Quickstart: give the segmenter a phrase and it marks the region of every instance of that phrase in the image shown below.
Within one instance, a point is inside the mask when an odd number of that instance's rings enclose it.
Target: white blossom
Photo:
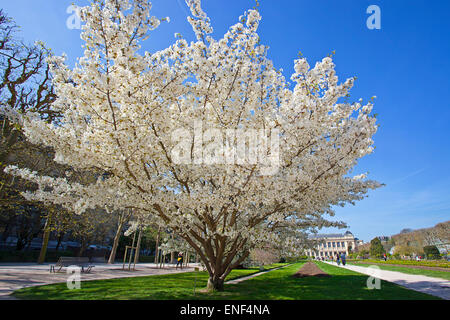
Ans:
[[[372,137],[377,130],[371,104],[343,102],[354,83],[353,77],[339,84],[331,57],[324,58],[312,68],[304,58],[295,61],[292,87],[267,57],[268,47],[260,44],[257,29],[261,17],[256,10],[248,10],[245,21],[238,21],[219,41],[211,37],[212,27],[198,0],[187,0],[193,16],[188,19],[197,38],[193,43],[180,38],[169,48],[153,53],[141,53],[140,44],[159,24],[159,20],[150,15],[151,4],[145,0],[103,0],[81,9],[81,17],[85,22],[81,38],[85,41],[84,55],[73,70],[66,66],[63,58],[54,57],[51,61],[54,83],[58,97],[53,106],[63,114],[61,122],[55,125],[29,117],[23,119],[24,132],[30,141],[53,147],[57,155],[57,161],[81,170],[96,168],[111,174],[105,179],[100,178],[92,185],[74,184],[63,178],[40,177],[27,170],[9,167],[9,172],[38,183],[38,191],[26,195],[30,198],[61,204],[79,213],[88,208],[105,206],[113,210],[132,207],[173,231],[197,251],[213,279],[223,279],[235,265],[244,259],[250,248],[262,246],[269,241],[278,242],[288,248],[300,250],[303,231],[330,226],[342,227],[345,223],[328,221],[325,216],[334,214],[333,206],[361,200],[369,190],[380,186],[362,176],[351,177],[351,171],[358,159],[373,152]],[[279,168],[274,175],[259,175],[258,164],[221,163],[179,164],[172,161],[171,152],[178,144],[172,140],[172,132],[182,128],[193,135],[195,121],[201,121],[203,132],[209,129],[232,130],[279,129]],[[190,140],[189,150],[201,151],[205,147],[202,142]],[[189,156],[194,161],[195,152],[189,152]],[[290,230],[282,236],[279,230]]]

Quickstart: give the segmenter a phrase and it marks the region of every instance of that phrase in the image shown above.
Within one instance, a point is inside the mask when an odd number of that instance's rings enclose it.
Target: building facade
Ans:
[[[320,258],[333,257],[339,254],[345,253],[347,255],[351,252],[355,250],[358,246],[363,244],[363,241],[356,238],[349,230],[343,234],[318,234],[310,235],[308,238],[313,241],[314,245],[313,248],[307,250],[305,254],[309,257],[315,258],[319,257]]]

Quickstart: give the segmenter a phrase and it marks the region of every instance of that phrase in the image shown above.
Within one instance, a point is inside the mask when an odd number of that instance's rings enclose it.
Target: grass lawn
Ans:
[[[195,274],[193,272],[177,274],[130,278],[88,281],[81,283],[81,290],[68,290],[65,283],[20,289],[13,294],[18,298],[27,299],[152,299],[160,300],[167,299],[198,299],[202,300],[211,299],[240,299],[253,300],[266,299],[270,300],[287,299],[301,300],[306,299],[401,299],[439,299],[439,298],[406,289],[395,284],[382,281],[380,290],[370,290],[366,288],[367,276],[323,263],[317,263],[321,268],[332,276],[331,278],[293,278],[292,276],[304,263],[300,262],[233,285],[225,285],[225,291],[213,293],[198,293],[194,297],[193,292]],[[205,288],[208,276],[205,271],[197,274],[197,288]],[[233,270],[227,280],[243,275],[252,273],[251,270]]]
[[[410,274],[421,275],[444,279],[446,280],[450,280],[450,269],[448,272],[444,271],[436,270],[432,270],[413,268],[406,267],[400,266],[395,266],[383,265],[377,264],[378,267],[383,270],[395,271]],[[369,267],[369,265],[367,264],[358,263],[354,262],[356,263],[349,263],[349,264],[357,266],[365,267]]]
[[[365,259],[360,261],[364,261],[366,263],[374,263],[390,265],[411,266],[425,266],[430,267],[449,268],[450,271],[450,261],[447,261],[443,259],[439,260],[422,260],[418,261],[414,260],[394,260],[388,259],[390,260],[385,261],[381,259]],[[353,262],[360,262],[357,260]],[[353,261],[349,261],[347,262],[351,262]]]

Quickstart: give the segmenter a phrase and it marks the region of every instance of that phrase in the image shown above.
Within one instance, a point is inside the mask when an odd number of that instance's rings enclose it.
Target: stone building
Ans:
[[[317,234],[309,235],[309,239],[313,241],[315,244],[313,248],[306,250],[306,255],[313,258],[319,257],[332,257],[338,254],[344,253],[347,255],[351,252],[355,250],[358,246],[363,244],[363,241],[356,238],[349,230],[343,234]]]

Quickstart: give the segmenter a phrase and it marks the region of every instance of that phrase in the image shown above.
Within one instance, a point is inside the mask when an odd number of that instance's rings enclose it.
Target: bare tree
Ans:
[[[41,41],[30,45],[25,43],[17,37],[18,25],[0,9],[0,111],[11,110],[19,113],[23,113],[28,111],[37,112],[41,118],[50,122],[58,118],[58,112],[51,110],[51,104],[56,98],[50,78],[49,67],[45,59],[51,54]],[[2,171],[5,166],[12,163],[22,163],[23,159],[35,169],[46,168],[53,157],[52,149],[35,146],[26,141],[22,134],[20,125],[7,117],[5,112],[0,112],[0,205],[2,209],[2,215],[8,215],[0,219],[9,223],[5,228],[4,238],[11,232],[11,224],[21,225],[33,223],[36,209],[45,207],[35,202],[26,201],[20,196],[20,192],[29,188],[29,183],[24,180],[11,177]],[[22,228],[18,228],[17,232],[23,235]],[[35,213],[20,215],[26,211]],[[22,239],[17,247],[23,247]],[[39,222],[39,229],[43,228]],[[45,225],[49,225],[48,220]]]

